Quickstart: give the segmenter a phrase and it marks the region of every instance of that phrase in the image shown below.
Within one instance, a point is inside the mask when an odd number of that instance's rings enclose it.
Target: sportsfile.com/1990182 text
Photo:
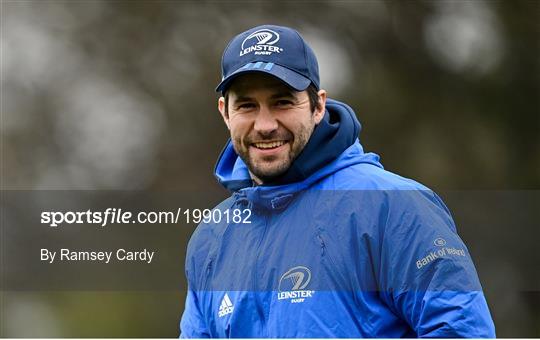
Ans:
[[[103,211],[93,211],[89,209],[85,211],[45,211],[41,212],[41,224],[46,224],[50,227],[57,227],[63,224],[96,224],[101,227],[105,227],[109,224],[129,224],[133,223],[146,224],[175,224],[184,222],[187,223],[226,223],[247,224],[251,223],[251,209],[228,209],[224,210],[216,209],[185,209],[179,208],[175,211],[162,211],[158,212],[152,211],[148,212],[144,211],[134,213],[115,208],[108,208]]]

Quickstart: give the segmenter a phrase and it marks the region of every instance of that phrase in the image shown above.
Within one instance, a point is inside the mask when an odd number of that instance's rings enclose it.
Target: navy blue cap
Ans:
[[[312,82],[318,91],[320,86],[318,64],[316,57],[313,51],[296,30],[286,27],[271,25],[262,25],[248,30],[238,35],[231,40],[225,50],[222,59],[222,82],[216,87],[216,92],[224,92],[238,75],[250,72],[262,72],[270,74],[278,78],[297,91],[304,91]]]

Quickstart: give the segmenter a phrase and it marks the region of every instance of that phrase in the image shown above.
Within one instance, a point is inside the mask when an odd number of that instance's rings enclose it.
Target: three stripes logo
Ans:
[[[283,51],[283,49],[273,45],[279,41],[280,37],[278,33],[272,30],[268,29],[261,29],[252,33],[246,37],[243,41],[241,45],[241,50],[239,55],[242,56],[252,52],[256,55],[269,55],[273,53],[279,53]]]
[[[219,309],[218,315],[220,318],[226,315],[233,313],[234,309],[234,307],[227,293],[225,293],[220,306]]]

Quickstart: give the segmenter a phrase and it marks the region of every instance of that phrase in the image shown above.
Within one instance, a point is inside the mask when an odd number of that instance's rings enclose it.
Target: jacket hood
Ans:
[[[285,173],[274,180],[261,186],[255,186],[250,176],[246,165],[234,150],[231,140],[229,139],[219,158],[215,168],[215,175],[219,183],[229,190],[233,192],[235,196],[243,196],[256,205],[261,205],[267,208],[276,209],[285,204],[298,192],[307,188],[316,182],[343,168],[360,163],[370,163],[382,168],[377,155],[372,153],[364,153],[358,139],[361,126],[354,112],[348,105],[332,99],[327,99],[325,116],[315,128],[307,144]]]

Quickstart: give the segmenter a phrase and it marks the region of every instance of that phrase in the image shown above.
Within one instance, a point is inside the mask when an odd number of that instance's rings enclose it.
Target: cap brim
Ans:
[[[259,62],[257,63],[249,63],[240,68],[222,80],[220,84],[216,88],[216,92],[222,92],[229,87],[234,79],[240,75],[252,72],[260,72],[269,74],[279,79],[297,91],[303,91],[311,84],[311,80],[292,70],[276,64],[268,64]]]

